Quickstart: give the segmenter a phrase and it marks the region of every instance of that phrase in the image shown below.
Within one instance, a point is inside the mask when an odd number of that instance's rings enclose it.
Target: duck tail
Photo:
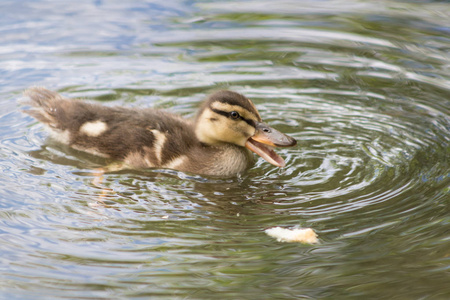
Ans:
[[[58,123],[58,117],[57,117],[60,112],[61,105],[65,100],[62,96],[57,93],[41,87],[35,87],[27,89],[23,95],[29,99],[23,103],[32,107],[23,111],[51,128],[57,129],[60,127]]]

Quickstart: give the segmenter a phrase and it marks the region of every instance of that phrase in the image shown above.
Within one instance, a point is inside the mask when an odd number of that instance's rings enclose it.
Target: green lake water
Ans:
[[[6,1],[0,3],[0,239],[0,299],[450,299],[450,3],[446,1],[123,1]],[[168,170],[119,171],[106,174],[100,186],[93,183],[92,170],[107,163],[102,159],[53,143],[42,125],[21,112],[22,91],[31,86],[44,86],[68,97],[86,98],[112,106],[163,108],[189,118],[194,116],[201,100],[214,90],[223,88],[240,92],[253,100],[266,123],[298,139],[298,146],[277,150],[288,164],[281,170],[260,159],[250,171],[233,178],[218,179]],[[288,228],[311,227],[318,233],[319,244],[282,243],[265,234],[264,230],[276,226]]]

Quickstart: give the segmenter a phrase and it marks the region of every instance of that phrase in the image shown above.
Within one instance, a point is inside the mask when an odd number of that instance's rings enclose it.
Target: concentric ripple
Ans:
[[[0,298],[17,299],[79,298],[114,299],[211,299],[212,295],[225,299],[450,299],[449,279],[450,103],[448,4],[441,1],[193,1],[82,1],[75,6],[45,0],[41,1],[5,1],[0,28],[0,91],[3,101],[0,111],[0,163],[2,188],[0,192]],[[92,170],[111,162],[49,141],[42,125],[20,112],[21,91],[31,86],[45,86],[69,97],[89,98],[108,105],[163,108],[193,118],[201,100],[214,90],[224,88],[241,92],[254,101],[264,121],[299,140],[297,147],[277,149],[288,165],[280,170],[259,158],[254,168],[233,178],[211,178],[169,170],[124,170],[105,174],[101,181]],[[263,232],[272,226],[314,228],[321,242],[315,245],[281,244]]]

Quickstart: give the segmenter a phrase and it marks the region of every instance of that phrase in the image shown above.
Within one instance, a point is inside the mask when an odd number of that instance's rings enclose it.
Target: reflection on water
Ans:
[[[40,298],[125,298],[210,299],[213,292],[225,299],[377,298],[442,299],[449,298],[449,145],[450,115],[449,108],[448,3],[440,2],[281,1],[276,3],[260,1],[220,2],[123,2],[83,1],[75,6],[51,1],[5,2],[1,5],[5,15],[0,22],[0,61],[2,106],[0,110],[0,150],[3,187],[0,191],[1,273],[0,288],[2,296],[9,299]],[[163,108],[192,118],[202,98],[217,88],[230,88],[253,99],[265,121],[299,140],[297,147],[279,150],[288,165],[280,171],[261,159],[248,173],[228,179],[202,177],[169,170],[120,171],[106,174],[101,185],[94,184],[92,170],[109,162],[51,142],[42,126],[21,113],[17,102],[24,88],[38,84],[72,97],[90,98],[108,105]],[[264,234],[264,229],[274,226],[315,228],[321,242],[313,246],[280,243]]]

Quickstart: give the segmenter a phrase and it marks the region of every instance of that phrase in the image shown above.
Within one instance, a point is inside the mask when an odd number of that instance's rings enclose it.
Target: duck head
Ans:
[[[289,147],[297,145],[296,139],[286,135],[262,122],[260,115],[251,100],[240,94],[230,91],[219,91],[209,96],[201,108],[196,119],[195,132],[198,139],[202,142],[209,145],[216,145],[224,143],[229,143],[244,147],[257,154],[270,163],[278,167],[284,167],[285,163],[283,159],[272,150],[276,147]]]

